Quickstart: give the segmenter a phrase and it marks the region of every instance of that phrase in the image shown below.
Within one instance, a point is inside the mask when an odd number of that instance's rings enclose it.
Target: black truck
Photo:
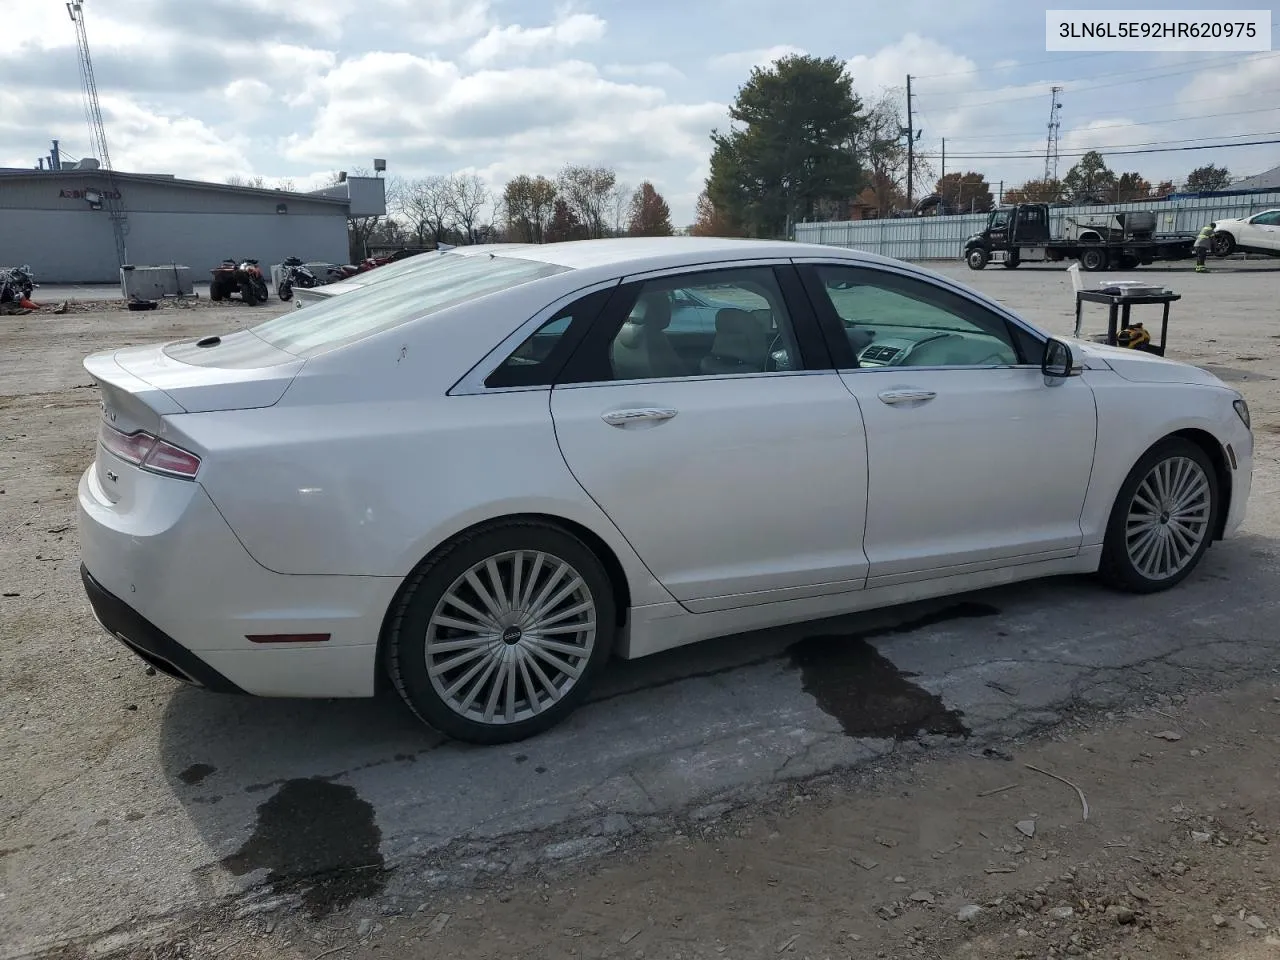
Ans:
[[[1023,262],[1078,260],[1083,270],[1129,269],[1158,260],[1182,260],[1193,256],[1194,234],[1156,234],[1155,229],[1157,217],[1153,211],[1132,211],[1071,216],[1065,217],[1061,237],[1050,237],[1050,206],[1045,203],[1024,203],[992,210],[985,230],[968,238],[963,245],[963,256],[970,269],[981,270],[990,262],[998,262],[1011,270]]]

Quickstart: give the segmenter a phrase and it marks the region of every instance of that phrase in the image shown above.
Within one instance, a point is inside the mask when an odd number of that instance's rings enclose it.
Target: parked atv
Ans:
[[[246,305],[253,306],[266,301],[269,297],[268,286],[264,275],[256,259],[248,259],[238,262],[232,259],[225,259],[221,265],[211,271],[213,276],[210,286],[210,299],[217,301],[228,299],[238,293],[241,299]]]
[[[294,287],[311,288],[321,285],[323,281],[319,280],[315,275],[299,258],[290,256],[282,262],[282,275],[278,290],[278,295],[281,300],[286,302],[292,299]]]

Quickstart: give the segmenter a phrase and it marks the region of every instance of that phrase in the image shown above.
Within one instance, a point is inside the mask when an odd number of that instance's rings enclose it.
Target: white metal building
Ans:
[[[124,218],[127,262],[139,266],[175,263],[190,267],[196,283],[208,279],[208,271],[225,258],[257,258],[265,268],[292,255],[307,261],[347,262],[348,254],[347,217],[385,215],[384,182],[378,178],[350,178],[337,186],[313,193],[297,193],[178,179],[173,176],[114,172],[109,176],[83,161],[73,169],[0,169],[0,266],[30,264],[38,283],[118,283],[119,266],[106,192],[112,183]]]

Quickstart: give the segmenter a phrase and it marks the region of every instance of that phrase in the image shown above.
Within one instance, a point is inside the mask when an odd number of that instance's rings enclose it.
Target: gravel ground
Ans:
[[[78,362],[96,349],[226,330],[289,308],[207,304],[138,314],[77,303],[75,311],[0,317],[0,717],[0,957],[118,952],[135,956],[492,956],[803,957],[1279,956],[1269,842],[1276,842],[1276,610],[1280,405],[1275,267],[1216,263],[1206,276],[1184,267],[1145,270],[1184,295],[1172,314],[1170,355],[1211,369],[1243,390],[1253,410],[1258,455],[1250,513],[1240,537],[1215,547],[1198,575],[1169,596],[1119,599],[1084,580],[1034,584],[809,627],[740,637],[613,668],[593,701],[563,729],[512,749],[476,750],[443,743],[392,702],[281,703],[209,696],[152,676],[94,624],[76,577],[74,483],[91,460],[97,397]],[[979,272],[940,266],[1058,333],[1072,329],[1073,301],[1064,271],[1030,267]],[[1092,815],[1084,822],[1073,788],[1024,766],[1027,762],[1071,780],[1088,795]],[[1085,333],[1102,330],[1102,309],[1089,311]]]

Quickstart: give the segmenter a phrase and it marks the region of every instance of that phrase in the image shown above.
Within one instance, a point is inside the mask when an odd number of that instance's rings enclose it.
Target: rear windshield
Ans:
[[[280,316],[251,328],[254,334],[271,345],[296,356],[309,357],[438,311],[531,281],[567,271],[566,267],[537,261],[481,255],[464,256],[450,253],[431,256],[397,277],[355,289]]]

